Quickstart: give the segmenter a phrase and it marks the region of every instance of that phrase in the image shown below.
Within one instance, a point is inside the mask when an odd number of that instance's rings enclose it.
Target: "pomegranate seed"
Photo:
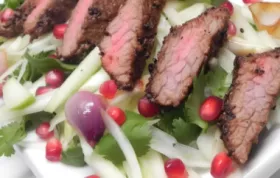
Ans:
[[[50,125],[48,122],[43,122],[45,123],[40,124],[38,128],[37,126],[36,133],[41,139],[48,139],[54,136],[54,132],[52,130],[51,132],[49,131]]]
[[[99,91],[105,98],[110,99],[114,98],[117,92],[117,87],[116,83],[112,80],[107,80],[109,81],[106,81],[100,86]]]
[[[44,87],[39,87],[36,91],[36,96],[42,95],[49,92],[53,90],[53,88],[46,86],[42,86]]]
[[[235,36],[237,32],[237,30],[235,24],[231,21],[229,21],[228,34],[228,36]]]
[[[2,23],[4,23],[8,21],[14,14],[14,10],[9,8],[5,9],[1,14],[1,18],[0,18]]]
[[[89,176],[85,177],[87,178],[101,178],[99,176],[95,175],[91,175]]]
[[[242,1],[246,4],[251,4],[261,2],[261,0],[244,0]]]
[[[49,58],[55,59],[59,58],[54,54],[50,54],[52,55],[49,55]]]
[[[233,170],[233,166],[231,158],[226,154],[227,153],[222,152],[218,154],[214,157],[214,158],[211,165],[211,175],[215,178],[224,178],[228,176]]]
[[[150,102],[147,98],[143,98],[139,100],[138,105],[138,110],[141,115],[145,117],[152,117],[158,114],[159,112],[159,106],[154,103]]]
[[[200,108],[200,109],[199,113],[202,120],[207,121],[212,121],[217,120],[221,112],[223,104],[223,100],[215,96],[211,96],[207,98],[206,98],[204,102],[202,104]]]
[[[167,161],[164,166],[165,166],[165,171],[168,177],[169,178],[188,178],[188,172],[187,172],[185,167],[183,163],[180,159],[171,159]]]
[[[56,39],[63,39],[64,37],[65,32],[68,26],[67,24],[58,24],[60,25],[55,25],[54,29],[53,30],[53,35],[54,35]]]
[[[119,126],[123,125],[123,124],[126,120],[126,116],[123,110],[117,107],[110,107],[107,111],[107,112],[115,121]]]
[[[0,83],[0,97],[3,97],[3,85],[4,84]]]
[[[227,1],[225,2],[224,2],[221,6],[227,9],[228,9],[228,10],[231,16],[233,14],[234,10],[234,8],[231,2]]]
[[[45,79],[45,80],[47,84],[48,85],[55,88],[60,87],[64,81],[65,76],[63,71],[56,69],[50,71],[46,74]]]
[[[47,143],[46,148],[46,159],[53,162],[56,162],[61,160],[62,146],[61,142],[57,139],[55,138],[50,139]]]

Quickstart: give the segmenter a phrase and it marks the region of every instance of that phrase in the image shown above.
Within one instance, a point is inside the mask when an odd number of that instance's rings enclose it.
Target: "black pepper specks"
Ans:
[[[244,33],[244,29],[242,28],[240,28],[240,32],[243,33]]]
[[[99,17],[101,15],[101,11],[97,8],[89,8],[88,13],[90,13],[88,14],[92,16]]]

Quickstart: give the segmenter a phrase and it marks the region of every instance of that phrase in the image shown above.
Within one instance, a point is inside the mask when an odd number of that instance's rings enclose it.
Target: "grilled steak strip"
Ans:
[[[44,34],[51,31],[56,24],[58,24],[66,22],[69,18],[73,9],[78,1],[79,0],[40,0],[36,7],[26,19],[24,23],[24,33],[26,34],[30,34],[32,38],[36,38],[43,34]]]
[[[7,37],[5,38],[10,38],[15,37],[23,33],[23,24],[27,17],[33,10],[39,2],[38,0],[25,0],[23,4],[18,8],[15,11],[14,15],[6,22],[0,22],[0,36]]]
[[[106,29],[108,25],[117,14],[119,10],[120,6],[124,5],[127,0],[80,0],[75,8],[69,23],[69,26],[65,34],[62,47],[58,51],[60,57],[67,58],[71,58],[75,57],[84,52],[92,48],[96,45],[100,43],[101,39],[104,37]]]
[[[164,106],[178,106],[191,90],[193,80],[198,74],[203,65],[208,61],[208,59],[215,55],[219,48],[224,44],[227,34],[228,23],[230,16],[227,10],[223,8],[211,8],[198,17],[180,26],[174,27],[171,30],[169,35],[165,38],[163,46],[158,55],[158,59],[155,65],[146,90],[147,96],[149,98],[154,102]]]
[[[238,164],[242,164],[246,163],[253,143],[256,143],[259,135],[265,126],[268,120],[271,108],[275,105],[275,101],[280,89],[280,48],[269,52],[260,54],[250,55],[246,57],[238,57],[235,62],[235,65],[232,84],[228,94],[226,95],[225,99],[224,110],[221,116],[218,124],[222,132],[222,138],[230,154]]]
[[[127,0],[125,5],[120,10],[117,16],[110,24],[107,29],[108,34],[105,36],[100,45],[103,57],[102,62],[104,68],[116,82],[120,89],[133,89],[136,80],[140,78],[147,60],[145,59],[149,58],[154,43],[154,39],[157,31],[157,26],[159,22],[160,14],[165,4],[166,0]]]

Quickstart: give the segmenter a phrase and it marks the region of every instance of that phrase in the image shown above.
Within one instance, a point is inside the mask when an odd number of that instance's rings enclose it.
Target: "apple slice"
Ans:
[[[5,84],[3,87],[3,99],[6,106],[11,109],[22,109],[30,105],[36,101],[35,97],[14,78],[10,78]]]

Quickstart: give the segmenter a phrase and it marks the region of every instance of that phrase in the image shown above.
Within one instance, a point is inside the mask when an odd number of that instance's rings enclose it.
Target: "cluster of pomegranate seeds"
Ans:
[[[58,24],[60,25],[55,25],[54,29],[53,30],[53,35],[54,35],[56,39],[60,39],[60,40],[64,38],[64,35],[66,30],[68,26],[67,24]]]
[[[1,11],[1,15],[0,19],[2,23],[4,23],[8,21],[14,14],[14,10],[9,8],[5,9],[2,13]]]
[[[209,96],[209,97],[205,99],[200,108],[199,113],[200,116],[202,120],[207,121],[209,122],[214,121],[218,118],[222,110],[223,104],[223,100],[215,96]]]
[[[45,80],[47,85],[52,87],[55,88],[60,87],[64,81],[65,77],[64,72],[60,70],[56,69],[49,71],[45,76]]]
[[[61,142],[56,138],[54,138],[50,139],[47,143],[46,148],[46,159],[52,162],[57,162],[61,160],[62,146]]]
[[[164,165],[166,174],[167,174],[168,178],[188,178],[188,173],[183,163],[180,159],[171,159],[167,161],[166,161]]]
[[[40,127],[37,127],[36,132],[36,134],[42,139],[46,139],[44,140],[52,138],[54,136],[54,132],[53,131],[49,131],[50,125],[48,122],[43,122],[43,123],[38,126]]]
[[[118,89],[116,84],[114,80],[109,80],[107,81],[106,81],[100,86],[99,91],[105,98],[109,99],[113,99],[116,95]]]
[[[126,116],[123,110],[117,107],[110,107],[107,111],[107,112],[115,121],[119,126],[123,125],[123,124],[126,120]]]
[[[158,105],[154,103],[151,102],[151,101],[144,97],[145,98],[140,99],[138,103],[138,110],[141,115],[145,117],[152,117],[156,116],[159,112],[160,110]]]
[[[231,16],[233,14],[234,10],[234,8],[231,2],[227,1],[225,2],[224,2],[221,6],[227,9],[228,9],[228,10]]]
[[[231,21],[229,21],[228,34],[228,36],[235,36],[237,32],[237,30],[235,24]]]
[[[36,96],[42,95],[49,92],[53,90],[54,89],[48,86],[44,86],[42,87],[37,88],[36,92]]]
[[[232,172],[234,168],[233,167],[233,163],[231,159],[226,153],[222,152],[218,154],[214,157],[214,158],[211,165],[211,175],[215,178],[225,178]]]
[[[246,4],[251,4],[261,2],[261,0],[244,0],[242,1]]]
[[[87,178],[101,178],[99,176],[95,175],[91,175],[89,176],[85,177]]]

